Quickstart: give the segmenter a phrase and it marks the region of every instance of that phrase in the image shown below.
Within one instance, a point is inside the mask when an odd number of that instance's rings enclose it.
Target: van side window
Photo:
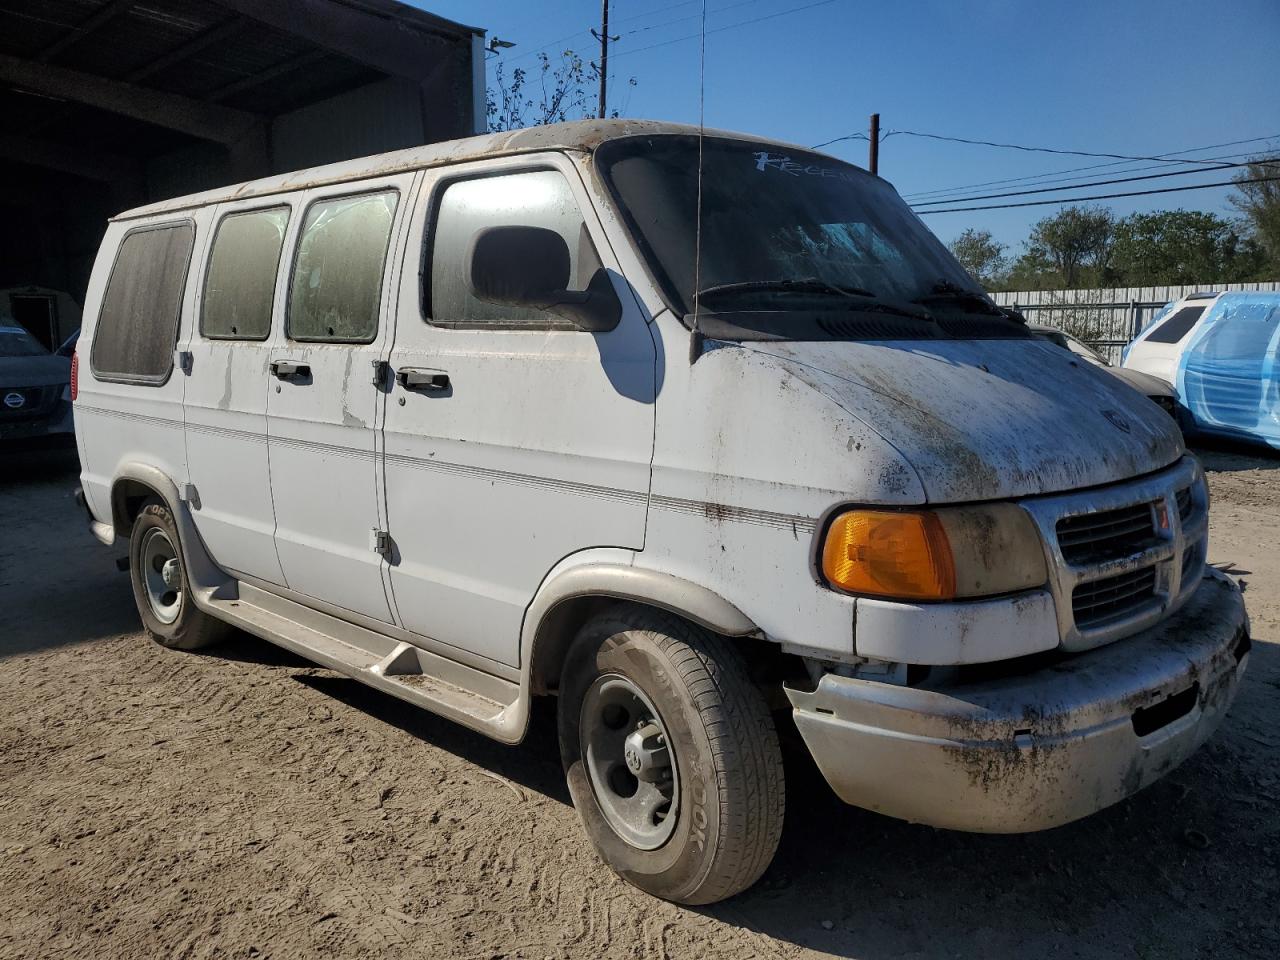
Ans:
[[[103,298],[91,353],[92,370],[99,379],[158,385],[166,382],[172,371],[181,309],[194,237],[194,226],[188,221],[132,230],[122,241]]]
[[[261,340],[269,336],[277,272],[289,215],[287,206],[270,209],[231,213],[223,218],[217,227],[205,277],[200,324],[200,334],[211,339]]]
[[[443,325],[524,328],[565,328],[571,326],[559,315],[532,307],[495,304],[475,299],[468,288],[468,255],[476,233],[486,228],[501,225],[535,226],[555,230],[566,240],[570,253],[570,290],[584,291],[601,264],[577,204],[563,175],[557,171],[542,170],[456,181],[447,185],[440,197],[433,230],[429,292],[429,315],[431,322]]]
[[[294,263],[287,318],[287,334],[292,340],[367,343],[376,337],[384,270],[398,195],[395,191],[315,201],[307,211]]]
[[[1205,308],[1200,306],[1182,308],[1162,323],[1146,337],[1146,342],[1173,344],[1179,343],[1187,334],[1200,318]]]

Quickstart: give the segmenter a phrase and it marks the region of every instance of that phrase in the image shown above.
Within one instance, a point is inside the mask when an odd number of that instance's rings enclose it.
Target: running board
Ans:
[[[376,632],[339,619],[241,582],[238,599],[201,598],[200,606],[210,614],[307,659],[336,670],[380,690],[507,743],[516,742],[522,734],[525,718],[519,685]]]

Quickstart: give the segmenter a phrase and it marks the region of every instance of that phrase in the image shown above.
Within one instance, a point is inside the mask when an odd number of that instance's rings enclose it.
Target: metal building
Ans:
[[[0,300],[0,324],[17,320],[47,343],[68,334],[79,324],[56,290],[80,302],[105,221],[114,212],[140,203],[312,165],[472,134],[485,128],[483,33],[393,0],[0,0]]]

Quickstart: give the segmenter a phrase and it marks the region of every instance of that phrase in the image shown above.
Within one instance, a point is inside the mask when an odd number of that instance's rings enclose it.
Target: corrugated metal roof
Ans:
[[[424,77],[441,57],[452,56],[479,31],[392,0],[301,0],[286,5],[264,0],[21,0],[7,0],[0,8],[0,53],[204,102],[215,103],[269,117],[385,77],[406,74],[406,64],[419,64]],[[64,143],[91,143],[115,153],[144,157],[186,138],[82,104],[56,100],[11,88],[0,77],[0,111],[7,133]],[[357,55],[335,40],[357,14],[375,37],[360,47]],[[310,15],[284,19],[283,14],[303,11]],[[436,55],[411,56],[418,48]],[[381,47],[388,62],[377,63]]]

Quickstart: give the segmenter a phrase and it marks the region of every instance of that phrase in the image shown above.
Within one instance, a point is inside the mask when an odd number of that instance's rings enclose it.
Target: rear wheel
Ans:
[[[130,572],[135,599],[145,630],[156,642],[173,649],[194,650],[222,640],[231,628],[198,609],[192,600],[183,562],[176,525],[169,509],[158,500],[144,505],[135,521],[130,538]]]
[[[562,755],[575,807],[598,853],[615,872],[638,887],[665,899],[691,904],[713,903],[746,889],[764,872],[776,851],[783,819],[783,771],[776,733],[762,694],[751,682],[733,644],[672,615],[642,607],[623,605],[590,621],[577,636],[563,670],[559,704],[559,730]]]

